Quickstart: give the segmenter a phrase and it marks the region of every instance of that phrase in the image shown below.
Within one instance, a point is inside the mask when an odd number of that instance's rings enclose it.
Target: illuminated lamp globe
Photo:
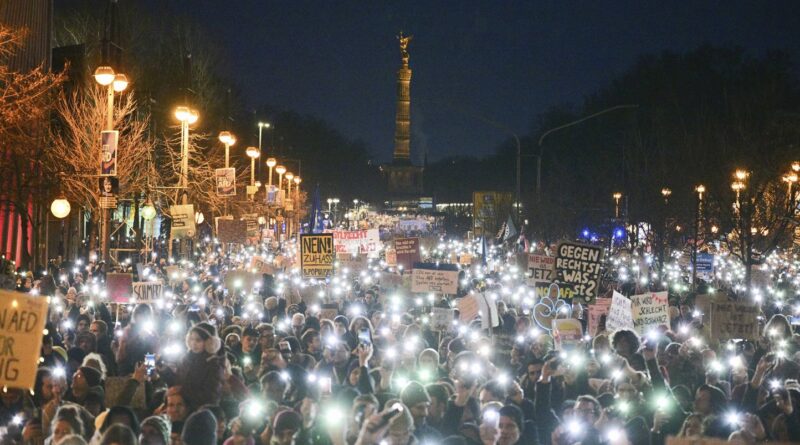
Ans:
[[[232,145],[232,144],[231,140],[234,139],[232,134],[228,131],[221,131],[219,134],[219,140],[224,144]]]
[[[189,111],[188,107],[182,106],[178,106],[175,111],[175,115],[176,119],[182,122],[187,121],[188,119]]]
[[[286,172],[286,168],[282,165],[278,165],[275,169],[276,173],[280,174],[278,175],[282,175]]]
[[[115,78],[115,74],[113,69],[109,66],[99,66],[94,73],[94,77],[97,83],[103,86],[107,86],[114,82]]]
[[[71,210],[71,206],[65,197],[60,196],[51,203],[50,209],[53,215],[57,218],[62,219],[68,216]]]
[[[199,114],[197,110],[191,109],[189,111],[188,118],[187,120],[189,124],[193,124],[196,123],[199,118]]]
[[[117,73],[113,81],[113,88],[115,92],[120,92],[124,91],[127,87],[129,83],[128,79],[126,75],[121,73]]]
[[[290,182],[293,180],[294,176],[295,175],[291,172],[287,172],[285,175],[285,177],[289,183]]]
[[[272,168],[276,166],[277,162],[275,158],[268,158],[266,161],[266,165],[270,168]]]
[[[293,181],[294,181],[295,184],[298,185],[302,182],[302,180],[300,176],[295,176]]]
[[[152,203],[153,202],[148,201],[142,208],[141,210],[141,214],[142,218],[146,221],[149,221],[153,219],[156,215],[156,210]]]
[[[204,215],[202,212],[198,212],[196,213],[195,214],[195,221],[198,225],[203,223],[205,219],[204,220]]]
[[[257,147],[249,146],[251,147],[247,147],[246,151],[246,155],[251,158],[254,159],[258,158],[260,155],[259,151]]]

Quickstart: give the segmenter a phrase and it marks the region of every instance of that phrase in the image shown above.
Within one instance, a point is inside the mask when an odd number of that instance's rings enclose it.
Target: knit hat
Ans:
[[[499,411],[499,415],[510,418],[517,426],[521,434],[524,428],[523,421],[523,414],[519,407],[509,404],[502,407]]]
[[[142,428],[147,425],[157,430],[161,435],[164,444],[170,444],[171,425],[169,421],[164,417],[160,416],[152,416],[143,420],[141,424]]]
[[[188,345],[189,336],[194,332],[198,334],[204,341],[205,345],[205,351],[209,354],[213,355],[218,352],[222,344],[221,340],[217,335],[216,327],[209,323],[205,322],[201,322],[194,325],[188,332],[186,337],[187,347]]]
[[[184,444],[189,445],[216,445],[217,439],[216,433],[217,429],[217,421],[212,412],[206,409],[202,409],[189,416],[185,422],[181,437]]]
[[[302,417],[295,411],[287,409],[278,413],[275,419],[273,428],[276,433],[280,433],[287,430],[298,431],[302,426]]]
[[[100,371],[94,368],[87,366],[83,366],[79,368],[89,387],[92,387],[100,385],[102,381],[102,377]]]
[[[431,400],[425,388],[419,383],[411,380],[401,392],[400,396],[402,403],[408,407],[412,407],[420,403],[430,403]]]

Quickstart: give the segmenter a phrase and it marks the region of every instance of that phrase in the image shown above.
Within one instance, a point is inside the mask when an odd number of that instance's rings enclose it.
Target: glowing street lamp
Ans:
[[[255,186],[255,161],[260,155],[260,150],[256,147],[251,146],[246,148],[246,155],[251,158],[250,177],[251,180],[250,183],[251,186]]]
[[[62,219],[68,216],[71,210],[71,207],[67,199],[62,195],[61,195],[51,203],[50,209],[52,214],[58,219]]]
[[[177,120],[181,122],[181,182],[180,187],[186,189],[188,185],[188,177],[189,151],[188,147],[189,143],[189,125],[196,123],[199,118],[199,113],[195,110],[185,106],[179,106],[176,109],[174,114]],[[184,193],[184,205],[187,197]]]
[[[258,122],[259,134],[258,145],[259,155],[261,155],[262,151],[262,130],[265,129],[269,129],[272,125],[268,122]],[[261,169],[259,166],[259,174]],[[260,173],[259,176],[260,178]]]
[[[800,173],[800,161],[794,161],[796,162],[792,162],[791,166],[792,170],[792,171]]]
[[[275,158],[268,158],[266,162],[267,167],[268,165],[269,171],[269,178],[268,183],[270,190],[272,186],[272,172],[274,167],[276,166],[277,162]]]
[[[698,195],[698,199],[696,205],[694,229],[694,241],[692,247],[692,290],[696,290],[697,266],[697,252],[699,243],[700,231],[701,208],[703,200],[703,196],[706,190],[704,185],[700,184],[694,188]]]
[[[291,195],[292,181],[294,177],[294,175],[292,172],[288,172],[284,174],[287,180],[287,196],[290,200],[291,199]]]
[[[236,143],[236,138],[231,132],[227,131],[221,131],[218,136],[220,141],[224,144],[225,148],[225,168],[229,168],[229,153],[230,147]]]
[[[282,182],[284,173],[286,173],[286,169],[283,165],[279,165],[275,167],[275,171],[279,174],[278,189],[279,195],[282,188]]]
[[[614,192],[612,196],[615,201],[615,218],[619,220],[619,204],[620,200],[622,197],[622,193],[618,192]]]
[[[156,210],[152,202],[149,199],[142,208],[141,213],[142,218],[146,221],[152,220],[156,215]]]
[[[299,190],[300,184],[302,181],[301,177],[299,176],[295,176],[293,180],[296,186],[295,188],[296,192],[296,196],[299,201]]]

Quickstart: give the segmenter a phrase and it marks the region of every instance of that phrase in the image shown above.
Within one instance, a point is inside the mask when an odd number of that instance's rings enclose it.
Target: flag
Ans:
[[[487,250],[486,237],[482,235],[481,239],[481,243],[480,250],[482,261],[482,265],[486,265]]]
[[[324,221],[323,214],[321,209],[319,187],[317,183],[314,193],[311,210],[309,216],[309,220],[308,227],[309,233],[322,233],[324,230]]]
[[[517,235],[518,233],[517,229],[516,229],[513,221],[511,215],[509,215],[506,224],[506,232],[503,238],[503,241],[507,241]]]

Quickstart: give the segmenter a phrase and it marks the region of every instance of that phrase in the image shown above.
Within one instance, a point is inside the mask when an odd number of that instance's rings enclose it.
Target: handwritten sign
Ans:
[[[332,234],[302,234],[300,241],[300,264],[303,277],[311,278],[324,278],[329,276],[333,273],[334,257],[334,239]]]
[[[163,283],[160,281],[149,281],[145,282],[136,282],[132,283],[132,295],[131,300],[138,304],[144,303],[151,304],[162,298],[163,292]]]
[[[0,290],[0,335],[2,339],[2,347],[0,347],[0,386],[6,386],[12,388],[29,389],[34,387],[36,373],[48,308],[48,298],[9,291]]]
[[[468,322],[472,321],[475,317],[479,315],[480,309],[479,303],[474,295],[471,294],[457,300],[457,305],[459,312],[459,319],[464,322]]]
[[[273,275],[275,272],[275,268],[273,264],[264,257],[259,255],[255,255],[251,258],[250,269],[253,273],[257,273]]]
[[[368,259],[366,254],[358,254],[354,255],[347,253],[348,254],[338,255],[336,257],[340,270],[348,269],[351,274],[358,275],[362,271],[367,269],[369,264]]]
[[[355,230],[351,231],[337,230],[332,231],[334,243],[337,254],[354,253],[366,254],[371,257],[377,256],[381,246],[380,238],[378,229],[369,229],[365,230]]]
[[[215,168],[216,191],[218,196],[236,196],[236,177],[235,168]]]
[[[427,293],[431,292],[443,294],[456,294],[458,289],[458,271],[447,268],[438,268],[434,265],[427,267],[418,263],[412,271],[412,280],[411,291],[417,293]]]
[[[669,327],[670,323],[668,307],[668,293],[664,291],[662,292],[641,294],[631,296],[632,315],[634,324],[634,328],[637,333],[641,335],[645,335],[651,330],[656,328],[661,325],[665,325]]]
[[[597,298],[594,304],[588,306],[588,324],[587,328],[588,330],[587,334],[593,336],[597,335],[601,317],[609,314],[610,308],[612,303],[612,299],[606,298]]]
[[[433,307],[430,315],[431,317],[430,322],[431,330],[439,332],[448,331],[452,328],[453,324],[455,310],[450,308],[445,308]]]
[[[531,277],[533,280],[552,281],[555,275],[554,271],[555,261],[554,257],[541,254],[528,254],[528,269],[531,273]]]
[[[108,299],[113,302],[126,304],[130,302],[132,291],[132,274],[128,273],[108,273],[106,276],[106,287]]]
[[[420,261],[420,238],[399,238],[394,240],[394,247],[396,258],[396,265],[402,265],[404,269],[408,270],[412,268],[414,264]]]
[[[338,305],[333,303],[327,303],[323,304],[320,310],[320,319],[325,320],[334,320],[339,313]]]
[[[609,332],[613,332],[624,329],[630,330],[634,330],[634,324],[632,314],[632,305],[631,300],[615,291],[612,296],[612,302],[609,311],[606,323],[606,328]]]
[[[711,332],[712,338],[719,340],[740,339],[755,339],[759,338],[758,322],[757,318],[759,314],[759,310],[757,306],[741,302],[711,302]]]
[[[579,298],[585,303],[592,303],[597,296],[599,288],[600,269],[604,250],[601,246],[569,242],[561,242],[558,246],[555,261],[556,278],[561,286],[571,288],[574,293],[572,298]]]

